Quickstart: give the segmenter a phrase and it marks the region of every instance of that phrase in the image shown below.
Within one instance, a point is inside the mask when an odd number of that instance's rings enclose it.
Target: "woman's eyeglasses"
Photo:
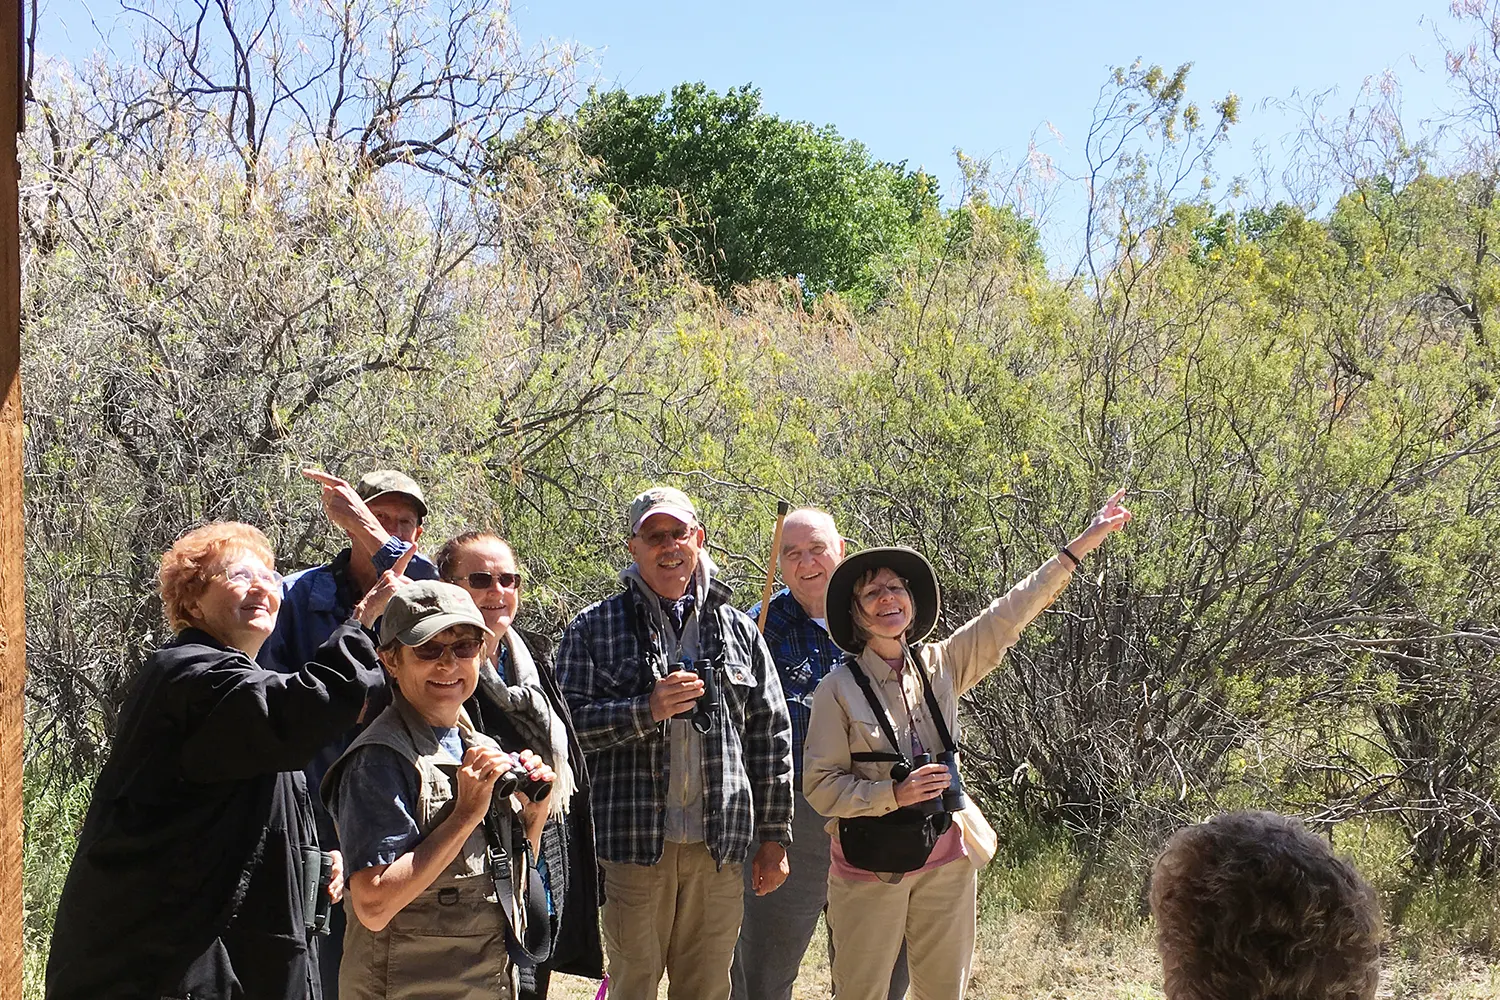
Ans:
[[[503,589],[520,589],[522,582],[522,577],[520,573],[505,573],[473,572],[466,575],[466,580],[469,587],[476,590],[487,590],[496,584]]]
[[[417,658],[426,661],[434,661],[440,659],[446,651],[451,651],[456,659],[466,659],[477,655],[483,647],[483,639],[467,638],[448,643],[429,641],[410,648]]]
[[[247,589],[259,582],[266,590],[278,590],[282,587],[283,577],[278,572],[244,565],[238,565],[225,569],[219,574],[225,582],[235,587]]]

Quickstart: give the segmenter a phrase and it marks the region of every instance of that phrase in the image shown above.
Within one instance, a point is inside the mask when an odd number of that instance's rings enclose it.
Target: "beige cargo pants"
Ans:
[[[961,1000],[965,994],[972,962],[976,930],[977,872],[970,859],[964,856],[925,873],[907,875],[895,883],[857,881],[830,875],[827,917],[834,944],[833,984],[837,1000],[886,1000],[892,969],[905,935],[912,1000]]]
[[[743,913],[743,865],[727,863],[719,870],[703,842],[688,844],[664,843],[661,862],[652,866],[603,862],[606,900],[602,917],[603,935],[608,960],[609,1000],[655,1000],[663,971],[669,977],[669,1000],[728,1000],[730,993],[730,969]]]

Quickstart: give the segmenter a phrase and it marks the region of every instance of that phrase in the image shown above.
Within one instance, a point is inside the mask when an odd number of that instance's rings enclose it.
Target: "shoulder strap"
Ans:
[[[529,841],[522,835],[520,839],[523,846],[518,857],[507,850],[500,833],[500,823],[514,823],[494,799],[483,823],[488,844],[487,858],[497,898],[505,917],[507,947],[512,963],[522,967],[534,967],[549,960],[554,942],[553,918],[548,913],[546,889],[536,868]],[[513,887],[516,877],[525,881],[521,897],[524,912],[518,915]]]
[[[926,671],[918,656],[921,644],[909,648],[910,663],[920,677],[924,692],[924,697],[946,751],[950,753],[957,753],[957,748],[943,714],[938,704]]]
[[[894,753],[851,753],[851,760],[866,762],[908,762],[908,758],[901,750],[901,745],[888,714],[876,695],[869,679],[852,655],[846,655],[845,660],[865,698],[875,714],[883,733],[895,751]]]

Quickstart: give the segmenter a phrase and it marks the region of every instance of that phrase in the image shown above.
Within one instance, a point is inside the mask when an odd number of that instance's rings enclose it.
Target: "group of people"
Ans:
[[[47,974],[48,998],[216,1000],[546,997],[552,972],[602,978],[607,960],[609,998],[652,1000],[665,974],[673,1000],[787,1000],[820,916],[826,917],[834,992],[842,1000],[963,998],[976,935],[977,872],[997,851],[996,835],[962,787],[959,698],[993,670],[1097,547],[1132,519],[1121,490],[1043,565],[946,638],[934,641],[942,593],[931,562],[909,547],[876,547],[850,555],[831,515],[810,507],[791,512],[779,537],[783,588],[763,607],[737,610],[710,554],[698,508],[680,489],[654,485],[628,505],[620,592],[579,612],[556,645],[515,625],[524,573],[506,540],[484,530],[459,533],[428,558],[417,551],[428,509],[419,484],[385,469],[351,483],[314,471],[328,517],[349,539],[334,561],[281,579],[265,535],[245,523],[219,522],[185,532],[162,558],[159,592],[174,635],[134,678],[59,901]],[[1233,814],[1177,832],[1158,859],[1151,891],[1170,1000],[1373,997],[1381,923],[1370,887],[1318,837],[1274,814]]]

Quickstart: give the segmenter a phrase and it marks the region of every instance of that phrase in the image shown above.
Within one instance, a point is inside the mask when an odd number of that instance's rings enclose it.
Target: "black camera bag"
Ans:
[[[871,872],[904,873],[918,870],[926,864],[936,843],[952,824],[952,816],[947,812],[929,813],[910,807],[902,807],[883,815],[839,819],[839,839],[844,858],[852,866]],[[874,692],[870,681],[853,656],[847,656],[846,662],[877,719],[883,733],[895,751],[850,753],[852,761],[901,763],[910,772],[913,763],[903,754],[891,720]],[[952,737],[937,705],[924,669],[913,655],[909,663],[919,674],[929,706],[947,751],[954,752]]]

